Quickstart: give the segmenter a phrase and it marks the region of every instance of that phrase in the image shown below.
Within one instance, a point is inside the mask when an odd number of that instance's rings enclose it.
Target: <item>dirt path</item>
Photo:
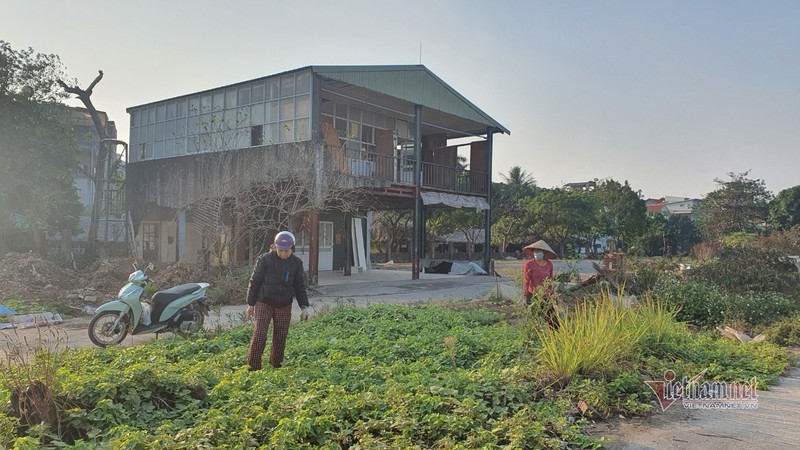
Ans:
[[[778,385],[771,387],[769,391],[758,391],[758,410],[686,410],[677,401],[665,412],[657,411],[647,418],[619,419],[607,424],[597,424],[596,430],[615,441],[604,448],[615,450],[675,449],[787,449],[800,447],[800,369],[793,367],[780,381]]]

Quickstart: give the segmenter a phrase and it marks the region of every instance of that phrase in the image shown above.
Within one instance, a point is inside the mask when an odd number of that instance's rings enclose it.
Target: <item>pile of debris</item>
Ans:
[[[178,262],[165,267],[155,269],[152,273],[148,272],[153,280],[156,282],[159,290],[167,289],[181,284],[203,282],[209,280],[205,280],[205,274],[202,269],[201,265],[184,262]]]
[[[67,286],[73,286],[78,284],[79,277],[78,273],[70,269],[62,268],[50,261],[41,258],[33,253],[24,253],[8,252],[0,262],[0,299],[17,298],[25,299],[48,298],[55,298],[64,293],[60,290]]]

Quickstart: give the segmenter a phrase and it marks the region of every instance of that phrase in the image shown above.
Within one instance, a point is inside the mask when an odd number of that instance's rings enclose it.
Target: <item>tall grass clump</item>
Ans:
[[[645,330],[641,327],[631,327],[633,310],[614,304],[609,291],[604,291],[596,301],[586,301],[578,305],[561,319],[558,327],[541,329],[539,333],[539,340],[541,344],[538,355],[538,360],[548,373],[546,375],[558,382],[567,382],[576,375],[595,376],[611,371],[622,361],[631,357]]]

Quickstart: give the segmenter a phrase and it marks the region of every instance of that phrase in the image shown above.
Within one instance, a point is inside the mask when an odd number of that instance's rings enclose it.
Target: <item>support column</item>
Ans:
[[[366,235],[365,244],[367,256],[366,266],[366,270],[371,270],[371,229],[373,221],[373,211],[367,211],[366,218]]]
[[[493,137],[494,129],[490,126],[487,131],[487,146],[486,144],[487,158],[486,162],[487,170],[487,190],[487,202],[490,208],[485,211],[484,260],[484,270],[488,273],[492,274],[490,270],[491,268],[491,226],[492,186],[491,177],[492,179],[492,165]]]
[[[422,117],[422,105],[414,105],[415,136],[414,143],[414,183],[415,187],[414,204],[414,212],[413,223],[414,235],[412,239],[412,280],[419,280],[420,263],[419,259],[420,255],[419,247],[421,231],[421,172],[422,168],[421,155],[421,143],[422,135],[421,131]]]
[[[315,209],[309,212],[310,224],[309,253],[308,281],[309,285],[316,286],[318,283],[319,261],[319,214]]]
[[[352,216],[348,213],[344,213],[344,226],[343,239],[345,251],[345,255],[344,276],[352,276],[352,260],[353,262],[352,253],[351,235],[352,231]]]
[[[181,261],[185,260],[186,238],[186,214],[185,210],[180,210],[177,218],[176,259],[177,261]]]

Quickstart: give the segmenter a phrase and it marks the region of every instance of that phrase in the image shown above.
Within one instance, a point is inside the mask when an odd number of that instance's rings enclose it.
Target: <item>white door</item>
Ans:
[[[319,227],[319,265],[318,270],[333,270],[333,222],[329,222],[321,221]],[[303,231],[297,238],[295,250],[297,256],[301,258],[307,270],[309,266],[309,237],[307,231]]]

